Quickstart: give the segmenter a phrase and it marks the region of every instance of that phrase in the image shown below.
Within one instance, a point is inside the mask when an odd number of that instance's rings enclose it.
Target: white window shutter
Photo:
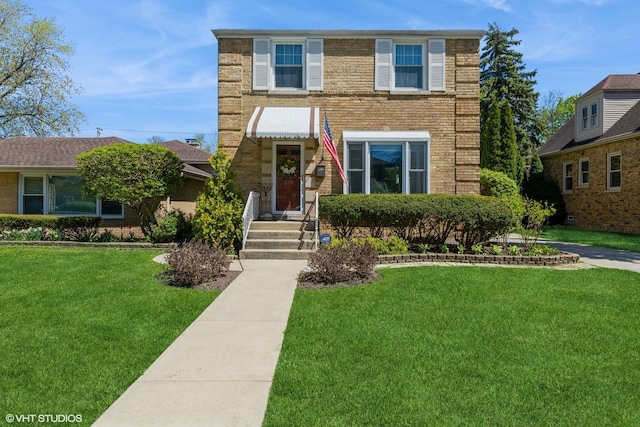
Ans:
[[[375,43],[375,90],[391,90],[392,60],[392,39],[376,39]]]
[[[253,45],[253,90],[268,90],[269,88],[270,52],[270,43],[269,39],[254,39]]]
[[[306,90],[323,90],[323,39],[308,39],[306,44],[307,48],[306,57]]]
[[[428,90],[433,91],[445,91],[445,39],[430,39],[428,45],[428,62],[429,70],[428,75],[429,85]]]

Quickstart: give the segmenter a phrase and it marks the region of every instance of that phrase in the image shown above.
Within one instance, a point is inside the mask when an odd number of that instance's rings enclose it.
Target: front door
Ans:
[[[275,144],[275,209],[276,213],[291,212],[301,212],[301,166],[301,144]]]

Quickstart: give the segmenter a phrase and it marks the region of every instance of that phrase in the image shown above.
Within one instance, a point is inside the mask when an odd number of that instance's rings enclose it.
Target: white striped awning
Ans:
[[[246,132],[246,136],[250,138],[313,138],[318,139],[320,135],[319,111],[319,107],[256,107],[248,124]]]

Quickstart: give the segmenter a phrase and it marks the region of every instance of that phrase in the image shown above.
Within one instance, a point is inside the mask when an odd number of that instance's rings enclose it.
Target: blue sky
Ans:
[[[24,0],[39,17],[51,17],[65,31],[65,39],[76,48],[71,61],[70,76],[84,92],[73,101],[88,117],[77,136],[95,136],[97,127],[102,128],[101,136],[117,136],[134,142],[145,142],[153,136],[181,140],[202,132],[214,140],[217,126],[217,44],[211,30],[221,28],[266,29],[386,29],[390,30],[465,29],[486,30],[490,22],[505,30],[518,29],[521,43],[518,47],[528,70],[537,69],[537,91],[543,96],[552,91],[561,91],[565,97],[586,91],[608,75],[640,72],[640,9],[636,0],[398,0],[392,2],[376,0],[275,1],[259,0]]]

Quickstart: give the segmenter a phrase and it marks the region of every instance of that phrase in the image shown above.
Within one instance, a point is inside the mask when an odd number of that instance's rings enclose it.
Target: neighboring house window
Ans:
[[[377,141],[350,142],[346,140],[345,161],[349,184],[347,189],[348,193],[384,194],[397,193],[395,194],[428,193],[428,154],[429,146],[428,141],[415,142],[397,141],[392,140],[386,141],[375,140]]]
[[[582,127],[583,129],[587,129],[588,127],[588,109],[589,108],[586,107],[582,108]]]
[[[323,39],[310,39],[299,41],[281,41],[269,39],[253,39],[254,48],[253,55],[253,90],[271,90],[278,91],[323,90]]]
[[[566,192],[571,192],[573,189],[573,163],[565,163],[563,166],[563,190]]]
[[[23,209],[24,214],[44,214],[44,177],[40,176],[25,176],[23,179],[23,193],[22,197]]]
[[[413,41],[386,39],[377,39],[375,47],[375,90],[382,91],[392,91],[396,90],[405,92],[418,91],[445,91],[445,39],[433,39]]]
[[[598,107],[597,103],[595,103],[591,105],[591,127],[595,127],[598,126]]]
[[[579,163],[579,185],[582,186],[588,186],[589,180],[589,167],[590,167],[588,159],[581,159]]]
[[[275,44],[275,88],[292,88],[303,89],[303,48],[302,44]]]
[[[26,214],[58,215],[63,216],[98,216],[118,218],[123,218],[123,207],[121,203],[106,201],[102,202],[98,199],[87,197],[83,194],[81,177],[77,175],[72,175],[48,174],[50,175],[22,176],[21,189],[21,213]]]
[[[621,153],[611,153],[607,155],[607,190],[619,190],[621,187]]]

